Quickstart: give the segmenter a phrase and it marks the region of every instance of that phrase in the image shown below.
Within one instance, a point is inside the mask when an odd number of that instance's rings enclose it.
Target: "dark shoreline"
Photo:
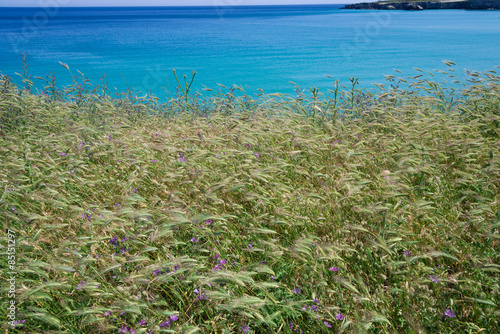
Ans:
[[[420,1],[398,2],[389,2],[391,1],[351,4],[341,8],[342,9],[360,9],[383,10],[410,10],[414,11],[432,9],[454,9],[477,10],[485,10],[500,9],[500,0],[460,0],[456,1]]]

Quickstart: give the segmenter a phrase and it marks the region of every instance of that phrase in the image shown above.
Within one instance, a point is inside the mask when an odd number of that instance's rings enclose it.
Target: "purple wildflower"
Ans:
[[[80,281],[79,285],[78,283],[76,289],[79,290],[81,290],[84,286],[87,280],[85,279],[84,281]]]
[[[170,315],[170,320],[172,321],[176,321],[180,318],[176,315],[172,315],[171,317]]]
[[[341,313],[337,313],[335,317],[337,320],[342,320],[344,319],[344,315]]]
[[[324,324],[327,328],[331,328],[333,326],[331,325],[326,321],[323,322]]]
[[[431,275],[430,278],[432,282],[437,283],[438,283],[440,278],[439,276]]]
[[[110,238],[110,243],[114,245],[117,245],[117,238],[115,235],[111,240]]]
[[[86,215],[82,214],[81,216],[82,218],[88,221],[91,221],[91,214],[87,214],[89,213],[85,214]]]
[[[196,243],[196,237],[193,237],[190,241],[194,243],[195,241]]]
[[[143,326],[147,323],[146,322],[145,320],[142,320],[138,322],[137,325],[138,326]]]
[[[447,309],[446,310],[443,316],[443,319],[446,319],[446,317],[455,318],[456,316],[455,317],[455,312],[453,310]]]
[[[64,157],[65,155],[66,157],[66,153],[62,152],[64,153],[60,153],[60,155]]]
[[[160,323],[159,327],[169,327],[170,325],[170,320],[167,319],[167,320],[161,323]]]
[[[106,311],[104,314],[105,317],[107,317],[111,315],[113,313],[110,311]]]
[[[130,328],[126,326],[122,326],[118,331],[120,333],[125,334],[129,333]]]
[[[339,270],[339,268],[335,266],[332,267],[328,269],[333,272],[338,272]]]
[[[314,305],[315,304],[319,304],[319,299],[315,298],[313,300]]]
[[[404,251],[404,255],[409,257],[410,255],[411,254],[407,251]]]
[[[196,300],[199,301],[204,300],[202,299],[207,299],[201,288],[200,289],[196,289],[193,291],[197,294],[199,294],[199,296],[197,296]]]
[[[248,333],[248,332],[250,328],[247,324],[243,324],[241,327],[242,332],[244,333]]]
[[[301,291],[300,287],[296,287],[293,291],[295,294],[299,294]]]

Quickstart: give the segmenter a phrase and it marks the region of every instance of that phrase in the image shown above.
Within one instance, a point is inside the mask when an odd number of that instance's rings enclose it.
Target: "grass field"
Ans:
[[[358,89],[355,78],[347,88],[332,84],[332,92],[298,91],[296,96],[264,95],[252,98],[233,86],[205,96],[190,92],[188,81],[179,83],[178,95],[162,102],[150,95],[138,99],[132,92],[110,97],[105,81],[99,86],[75,75],[74,84],[63,89],[48,75],[43,92],[35,90],[26,67],[19,86],[6,76],[0,77],[1,268],[2,292],[0,318],[7,333],[481,333],[496,333],[500,327],[500,195],[500,78],[493,72],[473,73],[455,91],[428,73],[408,80],[387,76],[387,83],[371,91]],[[441,75],[449,82],[456,80],[453,63],[447,62],[450,70]]]

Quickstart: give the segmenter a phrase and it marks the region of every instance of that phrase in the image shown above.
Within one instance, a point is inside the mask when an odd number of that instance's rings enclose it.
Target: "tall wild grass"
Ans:
[[[347,88],[335,82],[329,92],[297,90],[296,96],[272,95],[249,96],[239,87],[222,87],[209,95],[192,92],[179,81],[178,95],[166,100],[130,91],[111,96],[104,78],[99,86],[78,73],[69,87],[59,88],[53,75],[32,79],[26,69],[20,86],[7,76],[0,76],[0,194],[2,291],[0,319],[9,333],[497,333],[500,326],[500,144],[500,77],[493,71],[483,73],[471,72],[465,82],[458,82],[451,61],[443,82],[427,72],[413,78],[387,77],[386,83],[373,90],[360,90],[354,77]],[[9,262],[7,249],[8,232],[16,238],[15,281],[16,323],[8,319]],[[44,80],[44,90],[35,89],[34,80]]]

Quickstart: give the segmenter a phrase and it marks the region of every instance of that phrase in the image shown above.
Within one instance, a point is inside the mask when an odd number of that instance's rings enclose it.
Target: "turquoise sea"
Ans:
[[[217,90],[219,83],[228,86],[235,84],[243,86],[251,95],[262,89],[267,93],[295,93],[294,82],[303,88],[318,87],[322,93],[332,88],[336,79],[347,85],[350,77],[358,77],[361,86],[367,88],[384,81],[384,75],[412,76],[418,74],[416,67],[426,71],[447,69],[442,60],[452,60],[457,64],[456,73],[463,74],[465,69],[481,71],[490,70],[500,63],[500,11],[430,10],[417,12],[340,10],[341,5],[315,6],[184,7],[101,8],[0,8],[0,73],[12,76],[21,71],[20,52],[27,52],[30,74],[43,77],[53,71],[61,84],[70,84],[70,74],[59,62],[67,63],[75,75],[78,69],[92,81],[99,82],[104,73],[111,87],[123,90],[128,86],[143,92],[150,90],[160,96],[164,95],[163,87],[174,92],[176,83],[171,70],[175,68],[180,76],[198,71],[192,88],[201,91],[204,86]]]

